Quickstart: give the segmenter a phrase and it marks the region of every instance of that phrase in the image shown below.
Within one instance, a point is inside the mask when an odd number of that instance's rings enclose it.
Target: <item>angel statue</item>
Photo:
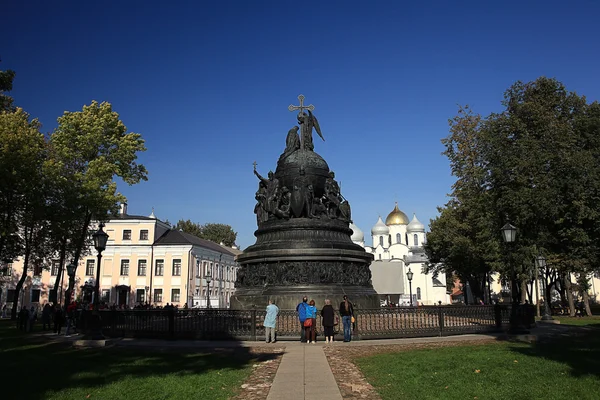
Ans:
[[[324,142],[325,140],[321,132],[320,127],[316,118],[309,109],[307,114],[304,112],[299,113],[297,118],[301,128],[302,148],[305,150],[314,151],[314,146],[312,137],[312,133],[313,127],[317,133]]]

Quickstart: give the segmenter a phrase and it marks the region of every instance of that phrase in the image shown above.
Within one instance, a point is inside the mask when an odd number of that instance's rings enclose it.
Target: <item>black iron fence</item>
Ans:
[[[104,335],[111,337],[165,338],[172,339],[228,340],[264,340],[265,330],[263,324],[265,316],[265,310],[194,309],[190,310],[168,310],[100,310]],[[484,306],[437,306],[388,308],[355,310],[355,322],[353,326],[353,338],[360,339],[393,338],[429,336],[446,336],[460,334],[490,332],[500,331],[508,327],[510,314],[510,305]],[[297,314],[294,310],[281,310],[277,318],[277,339],[299,339],[301,326]],[[535,308],[531,306],[518,306],[518,315],[523,325],[532,326],[535,322]],[[343,329],[340,316],[336,315],[335,335],[341,334]],[[318,336],[323,334],[321,317],[317,315],[316,328]]]

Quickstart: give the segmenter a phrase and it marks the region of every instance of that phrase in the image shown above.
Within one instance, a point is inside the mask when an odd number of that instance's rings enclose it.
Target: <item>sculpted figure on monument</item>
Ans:
[[[314,151],[314,146],[313,142],[312,133],[313,127],[317,133],[323,141],[325,140],[321,132],[320,127],[316,118],[309,109],[308,114],[304,112],[299,113],[297,118],[301,128],[302,148],[305,150]]]
[[[259,179],[261,184],[265,185],[266,191],[265,195],[266,197],[266,204],[265,209],[268,213],[269,219],[273,214],[274,210],[277,204],[278,193],[279,187],[279,181],[274,175],[272,171],[269,171],[268,175],[268,179],[266,179],[259,174],[255,168],[254,173]]]
[[[257,204],[255,205],[254,212],[257,217],[257,225],[261,225],[264,222],[268,220],[268,213],[266,209],[267,198],[266,193],[266,186],[263,182],[259,182],[259,187],[255,195],[255,199],[257,200]]]
[[[286,142],[286,147],[280,158],[280,161],[299,149],[300,149],[300,139],[298,133],[299,127],[295,126],[289,130],[287,135]]]
[[[291,194],[288,188],[284,186],[280,191],[278,191],[279,195],[277,201],[277,206],[274,211],[275,216],[279,218],[288,219],[290,218],[290,208]]]
[[[339,207],[342,200],[341,198],[340,189],[338,184],[335,180],[335,172],[331,171],[325,183],[325,200],[328,211],[328,216],[333,219],[337,218],[339,214]]]

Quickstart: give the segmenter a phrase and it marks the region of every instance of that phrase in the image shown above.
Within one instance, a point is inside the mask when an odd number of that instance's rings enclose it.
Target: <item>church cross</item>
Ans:
[[[305,110],[315,111],[314,110],[314,105],[311,104],[307,106],[304,106],[304,99],[305,99],[304,95],[300,94],[298,97],[300,105],[299,106],[295,106],[291,104],[289,105],[288,110],[292,112],[300,109],[300,113],[301,113]]]
[[[253,162],[254,170],[256,170],[256,166],[258,165],[256,161]]]

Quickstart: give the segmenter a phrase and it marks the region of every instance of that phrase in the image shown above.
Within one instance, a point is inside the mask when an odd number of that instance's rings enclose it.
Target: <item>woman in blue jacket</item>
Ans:
[[[316,333],[315,329],[316,321],[316,316],[317,310],[315,306],[315,301],[311,300],[306,310],[306,319],[304,323],[305,328],[305,332],[307,343],[316,343]]]

